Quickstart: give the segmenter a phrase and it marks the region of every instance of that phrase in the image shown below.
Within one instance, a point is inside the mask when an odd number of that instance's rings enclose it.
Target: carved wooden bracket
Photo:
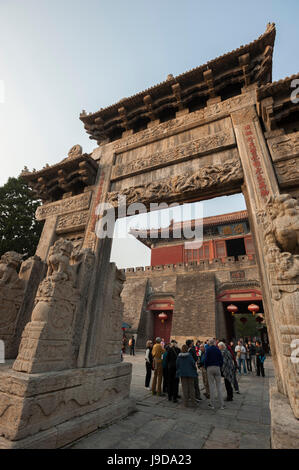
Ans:
[[[122,122],[122,124],[126,131],[130,129],[127,117],[127,113],[125,108],[124,107],[120,107],[119,109],[118,107],[118,112]]]
[[[178,105],[178,109],[181,110],[184,108],[181,97],[181,87],[179,83],[177,83],[173,85],[172,86],[173,93],[176,99]]]
[[[147,108],[148,112],[148,116],[151,121],[155,121],[157,118],[157,117],[153,109],[153,101],[151,96],[149,95],[145,95],[147,96],[144,96],[143,100]]]
[[[244,78],[245,86],[249,86],[250,84],[250,55],[251,54],[247,53],[242,55],[239,57],[239,63],[242,68]]]
[[[216,96],[216,94],[214,86],[214,82],[213,73],[211,69],[209,69],[203,72],[204,79],[208,88],[208,90],[210,98],[215,98]]]

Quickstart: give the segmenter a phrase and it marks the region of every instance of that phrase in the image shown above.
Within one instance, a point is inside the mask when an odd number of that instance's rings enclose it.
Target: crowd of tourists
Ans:
[[[204,342],[189,340],[179,348],[177,342],[174,338],[170,343],[165,345],[163,339],[156,337],[155,344],[149,339],[146,344],[145,363],[146,367],[145,388],[151,391],[153,395],[163,396],[168,394],[168,400],[177,403],[180,398],[179,391],[179,382],[181,381],[184,406],[196,407],[202,399],[199,384],[199,373],[201,373],[205,391],[204,395],[209,401],[209,408],[215,409],[217,394],[221,409],[224,409],[224,399],[222,393],[222,377],[224,380],[226,395],[225,401],[233,401],[233,392],[239,393],[238,374],[256,373],[257,376],[265,376],[264,367],[265,353],[260,340],[253,341],[240,339],[237,343],[217,340],[213,338]]]

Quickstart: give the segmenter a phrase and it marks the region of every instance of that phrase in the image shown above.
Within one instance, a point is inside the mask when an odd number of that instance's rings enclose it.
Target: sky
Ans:
[[[299,72],[298,38],[299,0],[253,0],[249,1],[221,0],[206,1],[195,0],[0,0],[0,156],[1,162],[0,185],[4,184],[10,176],[18,176],[25,165],[30,169],[41,169],[46,163],[53,164],[66,157],[69,149],[75,144],[82,145],[84,152],[91,152],[97,145],[85,132],[79,117],[80,111],[94,112],[165,80],[168,74],[178,75],[254,40],[265,31],[267,22],[275,22],[277,29],[273,67],[273,81]],[[216,212],[230,211],[230,204],[221,203],[214,204]],[[239,196],[240,210],[244,201]]]

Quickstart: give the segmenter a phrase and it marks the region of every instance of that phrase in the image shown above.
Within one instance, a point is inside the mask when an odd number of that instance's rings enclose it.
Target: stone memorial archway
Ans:
[[[298,365],[292,356],[292,348],[299,336],[298,308],[299,266],[299,208],[298,204],[299,118],[298,104],[291,99],[293,77],[272,84],[272,58],[275,35],[275,25],[268,25],[266,32],[254,42],[177,77],[169,76],[165,82],[95,113],[80,115],[86,130],[99,145],[91,155],[83,154],[80,146],[75,146],[62,162],[35,172],[24,172],[23,176],[45,202],[37,211],[36,218],[46,220],[36,255],[49,269],[40,274],[40,283],[33,303],[27,302],[22,315],[29,320],[23,332],[17,357],[11,368],[1,371],[0,390],[0,426],[2,447],[59,447],[91,431],[128,413],[133,407],[129,399],[130,366],[120,362],[122,305],[120,297],[124,275],[110,263],[111,239],[97,238],[96,231],[104,221],[95,213],[99,203],[106,202],[117,208],[120,196],[126,197],[126,206],[118,207],[123,217],[129,204],[142,203],[149,209],[151,203],[191,202],[242,191],[245,197],[257,255],[267,325],[275,368],[276,384],[272,391],[272,443],[273,447],[296,446],[299,411]],[[280,418],[280,411],[288,419],[287,425]]]

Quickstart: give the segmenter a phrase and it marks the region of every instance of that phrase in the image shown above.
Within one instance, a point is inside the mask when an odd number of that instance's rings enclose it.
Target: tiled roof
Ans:
[[[238,211],[230,213],[224,214],[208,217],[203,218],[203,225],[206,227],[211,226],[220,225],[242,221],[247,220],[248,216],[247,209],[242,211]],[[176,228],[183,227],[185,223],[190,223],[190,220],[185,222],[181,222],[171,223],[168,227],[164,228],[166,230],[170,232]],[[148,235],[151,230],[137,230],[131,229],[130,233],[137,238],[139,234],[147,232]],[[190,226],[194,226],[197,219],[193,219],[191,222],[193,224]],[[163,230],[163,228],[159,228],[157,232],[161,233]],[[153,228],[151,233],[156,232]]]
[[[265,32],[255,40],[244,46],[243,45],[236,49],[207,62],[207,63],[189,70],[177,76],[159,83],[141,92],[139,92],[129,97],[126,97],[115,103],[104,108],[102,108],[98,111],[94,113],[87,114],[86,118],[89,116],[93,116],[103,114],[107,111],[111,110],[120,106],[124,106],[130,103],[135,101],[135,99],[139,97],[156,91],[164,85],[169,85],[170,80],[174,82],[179,81],[183,79],[191,78],[192,75],[196,75],[198,71],[206,70],[214,67],[220,62],[232,56],[238,56],[242,53],[243,54],[247,53],[250,50],[255,47],[265,38],[269,37],[269,41],[271,44],[274,43],[275,33],[276,32],[274,23],[269,23]]]
[[[260,100],[269,96],[272,96],[284,90],[290,91],[290,84],[293,80],[298,79],[299,79],[299,73],[297,73],[283,79],[261,86],[257,91],[257,96],[259,100]]]
[[[204,218],[203,222],[205,226],[218,225],[226,223],[238,222],[239,221],[248,219],[248,214],[246,210],[242,211],[239,211],[226,214],[208,217]]]
[[[105,142],[110,139],[120,138],[123,130],[133,129],[137,122],[141,120],[157,119],[160,113],[179,110],[179,106],[188,108],[193,99],[198,99],[202,103],[212,96],[224,94],[227,86],[230,90],[233,85],[239,93],[239,87],[244,86],[245,80],[262,86],[272,81],[272,57],[276,31],[274,24],[268,24],[266,31],[256,40],[175,77],[170,74],[166,80],[132,96],[124,98],[116,103],[89,114],[84,111],[79,115],[84,124],[86,131],[90,134],[90,138],[95,139],[98,143]],[[214,93],[210,96],[210,86]],[[247,64],[245,68],[242,59]]]

